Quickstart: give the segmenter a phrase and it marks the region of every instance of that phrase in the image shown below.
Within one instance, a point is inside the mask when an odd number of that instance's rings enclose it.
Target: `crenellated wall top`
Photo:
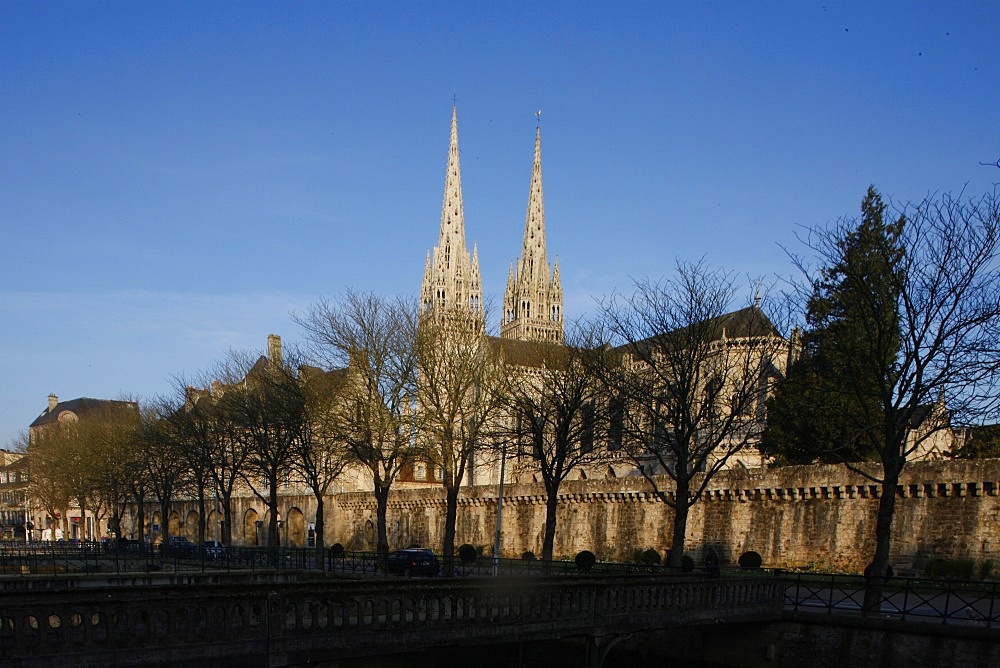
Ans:
[[[844,498],[877,498],[882,488],[863,474],[840,465],[806,465],[757,470],[730,469],[717,474],[706,488],[702,501],[743,501],[764,500],[785,501]],[[902,496],[933,497],[996,495],[1000,489],[1000,459],[913,462],[907,465],[901,474],[897,493]],[[581,503],[628,503],[657,502],[657,497],[650,483],[641,476],[616,479],[565,481],[560,488],[560,500]],[[439,486],[393,491],[389,503],[395,507],[419,508],[444,507],[444,490]],[[532,505],[545,503],[547,497],[540,483],[506,484],[504,491],[504,502]],[[498,485],[482,485],[463,489],[458,503],[463,506],[496,505]],[[345,509],[369,508],[374,502],[369,492],[351,492],[336,495],[336,504]],[[656,480],[660,489],[672,496],[672,480],[664,476]],[[857,467],[873,477],[879,477],[880,465],[872,463]]]

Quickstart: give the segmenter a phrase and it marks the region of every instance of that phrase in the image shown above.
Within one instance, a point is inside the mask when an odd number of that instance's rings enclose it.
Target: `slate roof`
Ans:
[[[568,349],[564,344],[501,338],[493,336],[488,336],[490,345],[495,346],[501,353],[507,363],[522,367],[545,368],[559,368],[565,366],[568,358]]]
[[[69,411],[82,418],[109,408],[132,409],[138,410],[136,402],[87,398],[78,398],[71,400],[59,402],[52,410],[46,409],[31,423],[30,428],[57,423],[59,414]]]
[[[698,329],[707,333],[710,341],[716,341],[721,339],[724,333],[727,338],[744,338],[768,336],[782,337],[780,333],[764,312],[757,306],[750,306],[697,324]],[[682,328],[674,331],[658,335],[636,342],[635,346],[654,346],[662,337],[677,336],[683,336],[687,328]],[[626,344],[616,348],[616,351],[626,352],[633,349],[632,345]]]

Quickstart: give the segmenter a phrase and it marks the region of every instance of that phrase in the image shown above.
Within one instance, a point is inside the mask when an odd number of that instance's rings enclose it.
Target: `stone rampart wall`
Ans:
[[[764,472],[728,471],[716,477],[690,512],[686,549],[698,562],[712,548],[724,563],[733,563],[746,549],[760,552],[767,566],[818,566],[858,572],[870,560],[880,486],[842,466],[783,467]],[[901,477],[893,539],[893,562],[898,569],[919,568],[930,557],[964,557],[1000,561],[1000,460],[910,463]],[[655,498],[642,478],[566,482],[561,490],[555,548],[557,558],[588,549],[605,558],[629,559],[636,548],[669,548],[673,511]],[[392,548],[418,544],[440,549],[445,507],[443,489],[426,488],[396,491],[391,495],[388,514],[389,543]],[[541,485],[510,485],[505,489],[501,555],[515,557],[528,550],[540,553],[544,525],[545,495]],[[327,538],[355,549],[371,549],[374,537],[375,505],[371,494],[351,493],[335,495],[328,506],[332,521]],[[460,499],[456,541],[481,546],[492,546],[496,520],[497,486],[466,488]]]

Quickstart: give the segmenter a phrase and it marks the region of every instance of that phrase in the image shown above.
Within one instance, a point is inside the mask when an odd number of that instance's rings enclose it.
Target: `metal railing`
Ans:
[[[131,542],[124,545],[90,542],[77,543],[59,542],[34,543],[0,542],[0,576],[44,575],[58,577],[84,574],[205,571],[270,570],[299,570],[360,577],[382,577],[393,574],[375,552],[324,549],[318,560],[316,548],[282,547],[206,547],[194,545],[152,546]],[[438,556],[440,576],[469,577],[539,575],[692,575],[719,574],[701,569],[671,569],[666,566],[634,563],[598,562],[583,570],[572,560],[496,559],[484,555],[468,561],[457,556],[446,558]]]
[[[130,543],[126,545],[87,542],[79,543],[58,542],[25,544],[25,543],[0,543],[0,575],[9,576],[45,575],[58,577],[86,574],[121,574],[164,571],[257,570],[290,569],[323,571],[323,561],[317,567],[315,550],[307,548],[255,547],[210,548],[199,546],[153,546]]]
[[[877,596],[866,611],[865,597],[869,588],[865,576],[807,573],[779,573],[786,581],[784,604],[785,610],[830,615],[865,615],[906,621],[960,625],[991,629],[1000,628],[1000,583],[992,582],[927,580],[922,578],[892,577],[878,583],[872,590]]]

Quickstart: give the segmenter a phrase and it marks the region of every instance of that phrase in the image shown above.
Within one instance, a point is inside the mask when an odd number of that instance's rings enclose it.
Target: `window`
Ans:
[[[624,402],[622,398],[618,397],[613,397],[610,401],[609,410],[609,414],[610,421],[608,439],[609,442],[608,446],[609,450],[618,450],[622,448],[623,444],[624,418]]]
[[[591,452],[593,449],[595,420],[595,411],[593,403],[588,403],[583,406],[582,416],[583,414],[583,432],[581,438],[581,453],[584,454]]]
[[[417,463],[414,467],[414,480],[426,480],[427,476],[427,468],[425,463]]]

